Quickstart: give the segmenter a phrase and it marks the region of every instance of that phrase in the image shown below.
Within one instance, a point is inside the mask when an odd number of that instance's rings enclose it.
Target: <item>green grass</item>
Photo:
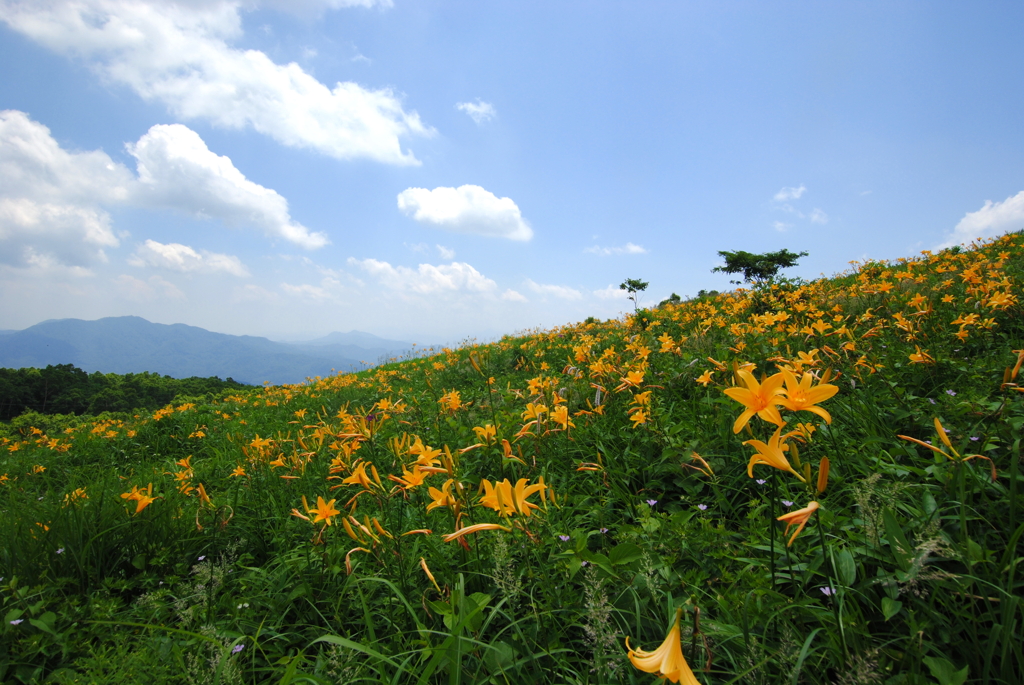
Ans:
[[[1011,377],[1024,337],[1021,305],[1024,236],[1013,234],[987,244],[889,263],[871,262],[829,279],[729,293],[640,312],[626,320],[576,324],[391,363],[371,371],[234,394],[130,418],[98,420],[49,435],[24,426],[0,447],[0,577],[0,681],[13,683],[654,683],[658,677],[633,668],[624,643],[655,650],[682,606],[682,651],[700,683],[1017,684],[1024,669],[1020,607],[1024,516],[1019,501],[1024,398]],[[732,426],[745,407],[725,394],[746,368],[763,380],[785,365],[839,389],[819,406],[831,416],[781,408],[788,433],[804,422],[814,430],[805,442],[790,436],[785,458],[806,481],[763,463],[748,469],[756,440],[767,442],[776,427],[756,416],[737,434]],[[780,516],[813,502],[821,504],[789,548]],[[534,486],[531,515],[512,490],[485,499],[486,488],[503,479]],[[445,535],[480,522],[504,526],[445,541]],[[831,464],[825,492],[815,489],[822,458]],[[950,450],[936,436],[935,418],[949,431]],[[932,441],[946,456],[898,436]],[[416,464],[430,466],[422,484],[415,484]]]

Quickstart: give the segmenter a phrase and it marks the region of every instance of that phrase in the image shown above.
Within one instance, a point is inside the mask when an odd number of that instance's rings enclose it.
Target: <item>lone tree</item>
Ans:
[[[629,294],[628,299],[633,300],[635,312],[638,311],[638,294],[643,291],[648,287],[649,283],[638,279],[627,279],[618,287],[622,290],[626,290]]]
[[[756,284],[771,282],[778,273],[779,269],[795,266],[800,257],[808,256],[807,252],[794,253],[785,248],[779,251],[760,254],[755,254],[744,251],[719,251],[718,254],[725,259],[725,265],[713,268],[711,272],[723,272],[733,274],[742,273],[744,281]]]

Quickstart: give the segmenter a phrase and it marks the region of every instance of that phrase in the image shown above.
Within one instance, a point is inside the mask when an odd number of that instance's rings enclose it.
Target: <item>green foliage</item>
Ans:
[[[619,286],[620,290],[624,290],[628,292],[628,297],[634,304],[635,310],[638,310],[639,294],[646,290],[649,284],[648,282],[637,279],[625,279]]]
[[[1024,320],[1017,296],[1024,281],[1024,237],[1015,234],[982,246],[890,263],[874,262],[827,280],[767,283],[760,291],[713,294],[613,321],[594,321],[463,347],[294,386],[271,386],[178,400],[154,411],[89,418],[25,413],[0,447],[0,682],[20,683],[652,683],[658,678],[632,667],[623,643],[654,651],[682,608],[682,652],[701,683],[1016,685],[1023,670],[1024,510],[1020,503],[1024,405],[1019,363]],[[760,383],[783,366],[816,388],[833,383],[838,392],[820,403],[831,419],[803,408],[777,407],[790,432],[784,457],[805,480],[750,458],[776,428],[755,414],[737,434],[736,382],[747,368]],[[813,500],[820,505],[790,545],[778,516],[799,511]],[[486,488],[508,478],[508,511],[482,501]],[[448,541],[444,537],[477,522],[503,526]],[[547,486],[525,497],[533,509],[516,503],[514,485],[535,486]],[[825,456],[832,464],[823,493],[816,486]],[[417,465],[427,465],[423,484],[411,484]]]
[[[794,253],[785,248],[779,251],[760,254],[751,253],[744,251],[719,251],[718,254],[725,259],[725,265],[713,268],[711,272],[722,272],[732,274],[742,273],[744,282],[756,283],[772,282],[780,269],[795,266],[799,257],[808,256],[807,252]]]
[[[0,420],[7,421],[26,412],[35,412],[41,414],[98,415],[104,412],[131,412],[137,410],[153,410],[165,405],[180,396],[198,397],[251,387],[228,379],[191,377],[182,380],[152,373],[106,374],[95,372],[90,374],[68,363],[44,368],[0,369]]]

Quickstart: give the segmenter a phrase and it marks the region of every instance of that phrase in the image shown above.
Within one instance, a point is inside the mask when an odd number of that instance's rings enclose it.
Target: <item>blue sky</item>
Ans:
[[[851,260],[890,259],[1024,228],[1024,52],[1022,3],[620,2],[474,2],[318,0],[267,1],[0,0],[0,329],[21,329],[46,319],[138,315],[159,323],[187,323],[220,332],[297,339],[354,329],[421,343],[452,342],[617,315],[633,307],[616,286],[627,277],[651,282],[642,304],[729,286],[729,276],[711,273],[721,250],[810,252],[788,275],[810,278],[844,271]]]

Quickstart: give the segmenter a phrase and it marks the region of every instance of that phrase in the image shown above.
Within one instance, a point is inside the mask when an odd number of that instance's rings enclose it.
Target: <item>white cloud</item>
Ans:
[[[538,294],[568,300],[577,300],[582,299],[582,293],[575,289],[565,286],[543,284],[539,284],[528,278],[525,282],[528,289]]]
[[[802,184],[798,187],[785,187],[778,191],[773,198],[775,201],[782,202],[790,200],[798,199],[806,192],[807,188]]]
[[[46,127],[19,111],[0,111],[0,263],[18,267],[40,267],[46,265],[82,266],[108,260],[104,249],[119,247],[121,237],[114,230],[107,208],[125,206],[178,210],[189,215],[219,219],[230,225],[252,226],[311,250],[329,242],[322,233],[313,233],[290,218],[287,201],[274,191],[248,181],[227,158],[212,153],[198,135],[183,125],[155,126],[127,150],[137,158],[137,176],[102,151],[74,152],[62,149]],[[230,264],[220,263],[220,270],[238,270]]]
[[[994,202],[987,200],[982,208],[973,212],[969,212],[960,220],[947,240],[935,249],[941,249],[963,243],[969,243],[975,239],[995,237],[1007,232],[1024,229],[1024,190],[1000,202]]]
[[[333,10],[351,7],[361,7],[370,8],[376,6],[387,8],[394,6],[392,0],[260,0],[257,4],[261,6],[285,12],[293,13],[302,16],[317,15],[326,10]]]
[[[401,211],[418,222],[454,232],[505,238],[512,240],[527,241],[533,237],[533,230],[522,217],[518,207],[509,197],[499,198],[480,186],[464,185],[457,188],[441,187],[430,190],[422,188],[410,188],[403,191],[397,197],[398,206]]]
[[[101,151],[69,152],[61,148],[45,126],[33,121],[22,111],[0,111],[0,263],[16,266],[41,266],[50,262],[79,267],[107,259],[102,248],[118,247],[119,240],[112,230],[110,216],[99,205],[103,203],[118,204],[126,199],[134,179],[130,171]]]
[[[478,98],[476,103],[466,102],[461,102],[456,104],[457,109],[464,112],[470,116],[478,126],[496,117],[497,113],[495,107],[490,103],[482,101]]]
[[[611,284],[605,288],[593,291],[593,294],[600,299],[607,300],[627,300],[629,296],[629,292]]]
[[[593,246],[584,250],[585,253],[591,253],[605,256],[609,255],[634,254],[646,254],[648,250],[639,245],[628,242],[624,246],[616,247],[607,247]]]
[[[809,216],[810,222],[824,225],[824,224],[828,223],[829,219],[828,215],[824,211],[819,208],[815,208]]]
[[[126,148],[138,161],[137,203],[146,206],[175,209],[195,216],[222,219],[227,225],[252,225],[260,228],[270,235],[280,237],[307,249],[316,249],[330,242],[323,233],[313,233],[290,218],[286,199],[274,191],[247,180],[227,156],[219,156],[209,150],[197,133],[182,125],[155,125],[133,145]]]
[[[131,301],[143,302],[161,299],[182,301],[187,299],[184,293],[172,283],[156,275],[151,276],[148,280],[142,280],[129,275],[121,275],[113,281],[122,296]]]
[[[514,290],[510,289],[506,289],[500,296],[502,300],[510,301],[515,302],[528,302],[528,299],[520,293]]]
[[[432,136],[433,130],[422,123],[416,111],[406,112],[399,97],[391,89],[369,90],[353,82],[336,83],[332,89],[321,83],[295,63],[277,65],[263,51],[234,49],[229,42],[242,36],[241,0],[213,0],[209,2],[172,3],[161,0],[50,0],[46,2],[23,2],[0,0],[0,21],[55,52],[82,59],[108,81],[128,86],[145,100],[161,102],[182,119],[200,119],[228,129],[252,128],[288,146],[311,149],[339,159],[365,158],[396,165],[420,164],[413,154],[401,149],[400,139],[413,135]],[[327,8],[371,2],[306,2],[300,4]]]
[[[370,258],[362,260],[349,258],[348,263],[360,268],[376,278],[383,286],[402,292],[409,293],[428,294],[449,291],[465,291],[483,293],[490,293],[497,289],[497,284],[492,280],[484,276],[468,263],[456,262],[445,265],[420,264],[417,269],[400,266],[396,267],[386,262]]]
[[[791,226],[791,225],[781,221],[773,221],[772,225],[774,229],[780,232],[784,232],[788,230]]]
[[[441,258],[445,260],[452,260],[455,258],[456,254],[455,250],[446,247],[438,244],[436,247]]]
[[[204,250],[198,252],[189,246],[176,243],[163,244],[156,241],[147,239],[144,244],[140,245],[133,256],[128,260],[131,265],[162,268],[182,272],[216,273],[221,272],[240,277],[249,276],[248,271],[237,257],[229,255],[209,252]]]

